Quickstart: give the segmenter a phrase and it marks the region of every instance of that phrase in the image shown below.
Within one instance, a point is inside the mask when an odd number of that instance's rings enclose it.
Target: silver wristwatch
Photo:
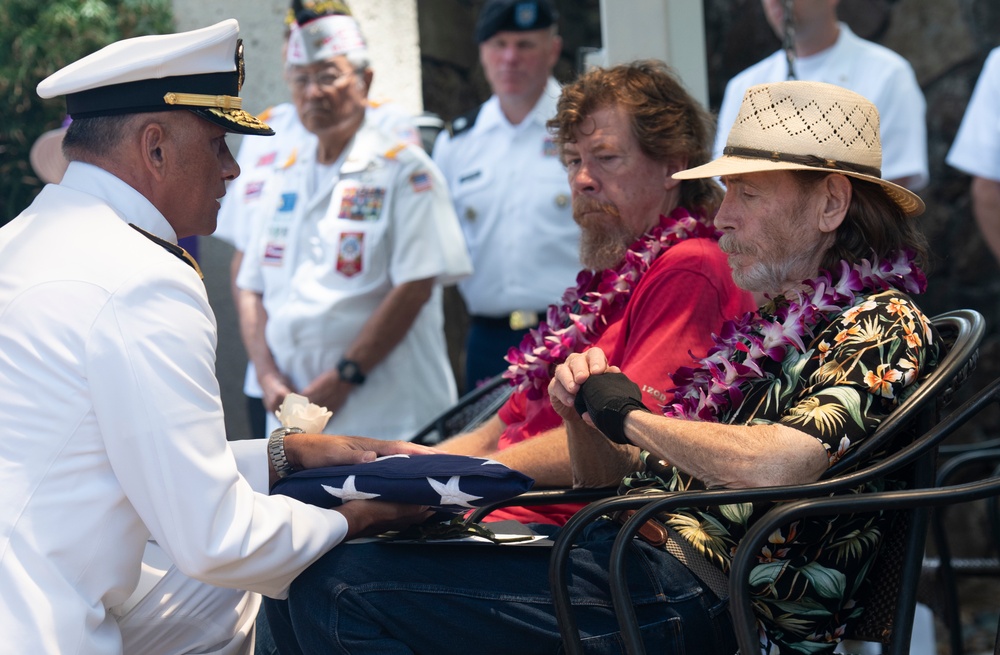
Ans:
[[[302,429],[294,427],[280,427],[272,432],[269,437],[267,449],[271,463],[279,478],[284,478],[295,470],[285,456],[284,440],[287,434],[293,434],[304,433]]]

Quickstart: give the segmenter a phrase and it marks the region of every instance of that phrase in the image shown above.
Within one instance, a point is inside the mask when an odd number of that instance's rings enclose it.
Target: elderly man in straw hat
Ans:
[[[786,82],[749,88],[723,157],[674,176],[684,179],[722,175],[728,190],[716,220],[737,283],[771,297],[769,304],[722,329],[715,352],[674,374],[675,400],[668,408],[644,408],[638,387],[608,366],[599,348],[569,356],[550,385],[550,396],[566,422],[577,486],[618,484],[624,472],[626,487],[747,487],[810,482],[873,431],[921,375],[936,364],[939,347],[930,323],[909,297],[925,286],[918,264],[924,245],[911,219],[924,209],[918,196],[880,178],[878,112],[870,102],[853,92],[822,83]],[[438,549],[419,546],[378,550],[378,545],[334,550],[293,582],[287,603],[267,602],[268,615],[279,644],[300,644],[286,652],[325,652],[331,644],[368,644],[379,653],[455,652],[502,643],[504,652],[552,653],[560,647],[547,581],[548,553],[541,549],[453,549],[442,563]],[[648,646],[665,653],[731,654],[737,648],[724,604],[729,556],[760,509],[679,511],[663,518],[665,541],[637,541],[630,555],[629,588]],[[760,591],[768,640],[790,652],[832,652],[846,620],[859,610],[851,595],[878,550],[880,519],[864,517],[801,524],[798,533],[783,535],[784,546],[763,556],[783,566],[771,585]],[[617,623],[609,598],[606,567],[616,525],[601,520],[587,529],[572,554],[571,598],[591,652],[620,652]],[[649,453],[674,467],[658,477],[642,469]],[[577,393],[589,377],[580,399],[587,404],[587,422],[574,409]],[[452,612],[462,617],[442,631],[439,618]]]
[[[312,467],[374,459],[377,454],[426,452],[410,444],[329,437],[292,430],[282,439],[227,444],[215,370],[216,325],[196,263],[175,243],[179,237],[212,233],[225,183],[240,172],[224,141],[227,133],[270,134],[270,128],[239,108],[243,63],[237,21],[229,20],[193,32],[135,38],[115,43],[60,70],[37,86],[42,98],[65,95],[72,120],[62,146],[70,163],[59,185],[47,185],[28,209],[0,230],[0,490],[1,653],[242,653],[253,647],[248,638],[259,601],[256,595],[214,588],[203,583],[281,596],[299,571],[343,539],[388,525],[404,526],[426,515],[418,507],[356,502],[331,512],[265,493],[282,466]],[[158,545],[143,556],[150,535]],[[141,598],[127,600],[139,584]]]

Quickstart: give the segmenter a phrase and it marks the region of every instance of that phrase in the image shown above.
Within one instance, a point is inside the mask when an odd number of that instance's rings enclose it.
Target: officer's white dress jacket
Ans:
[[[60,185],[47,185],[28,209],[0,231],[0,593],[0,653],[118,653],[121,647],[117,624],[105,609],[125,601],[137,582],[144,545],[151,534],[182,572],[212,584],[252,590],[280,597],[301,570],[344,537],[347,525],[341,514],[257,493],[238,471],[233,450],[244,452],[241,465],[257,489],[267,489],[267,463],[263,441],[227,443],[215,369],[216,327],[203,284],[192,266],[129,226],[129,222],[172,243],[177,237],[163,216],[140,194],[110,173],[84,163],[72,163]]]
[[[256,231],[244,256],[237,280],[238,287],[261,293],[267,316],[265,338],[279,368],[299,390],[323,373],[333,370],[366,322],[393,287],[411,281],[435,277],[438,284],[402,341],[367,376],[365,383],[355,388],[327,425],[326,433],[362,435],[385,439],[406,438],[456,400],[456,390],[444,339],[441,285],[452,283],[472,271],[463,238],[440,172],[424,152],[365,124],[317,184],[316,138],[306,144],[266,182],[261,216],[253,219]],[[277,426],[273,416],[268,427]]]

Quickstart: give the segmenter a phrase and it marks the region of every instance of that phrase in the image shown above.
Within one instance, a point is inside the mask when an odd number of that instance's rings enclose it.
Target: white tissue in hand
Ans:
[[[332,416],[332,412],[323,407],[310,403],[306,397],[291,392],[285,398],[280,407],[276,410],[275,414],[283,427],[293,427],[301,429],[307,433],[321,433]]]

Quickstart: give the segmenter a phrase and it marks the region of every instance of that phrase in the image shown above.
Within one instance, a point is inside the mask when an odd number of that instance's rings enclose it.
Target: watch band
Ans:
[[[267,448],[271,464],[279,478],[284,478],[295,470],[287,459],[285,454],[284,441],[286,435],[293,434],[304,433],[302,429],[294,427],[279,427],[270,434]]]
[[[362,385],[365,381],[366,377],[362,372],[359,364],[355,361],[343,357],[337,364],[336,369],[341,380],[354,385]]]

